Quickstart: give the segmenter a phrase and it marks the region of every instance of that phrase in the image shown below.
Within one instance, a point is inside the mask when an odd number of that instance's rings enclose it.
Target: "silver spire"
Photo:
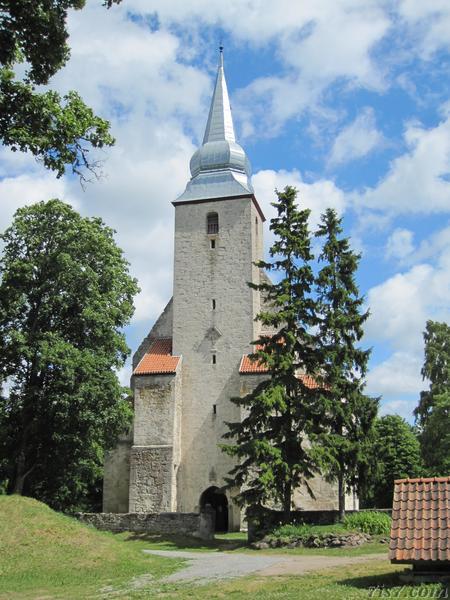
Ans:
[[[185,191],[176,201],[184,201],[225,197],[232,197],[254,193],[251,181],[251,167],[244,150],[236,141],[223,63],[223,49],[221,45],[220,50],[218,70],[207,123],[202,145],[193,155],[190,162],[191,179],[188,183]]]
[[[219,63],[215,86],[207,123],[203,140],[203,144],[213,141],[222,140],[227,140],[231,142],[236,142],[230,104],[223,66],[223,49],[221,45]]]

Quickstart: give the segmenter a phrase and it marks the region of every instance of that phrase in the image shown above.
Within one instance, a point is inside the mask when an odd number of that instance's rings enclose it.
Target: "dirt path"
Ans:
[[[185,567],[164,579],[165,582],[173,582],[180,581],[204,583],[214,580],[234,578],[256,573],[263,576],[280,575],[300,575],[312,571],[341,566],[345,566],[375,560],[387,560],[387,553],[351,557],[327,556],[297,556],[293,555],[287,556],[272,554],[247,554],[241,553],[207,552],[168,551],[160,550],[145,550],[144,552],[161,556],[186,559],[188,563]]]

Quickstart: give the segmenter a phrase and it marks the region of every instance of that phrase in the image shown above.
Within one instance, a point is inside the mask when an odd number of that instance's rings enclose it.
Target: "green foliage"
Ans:
[[[428,321],[424,332],[425,350],[425,359],[422,371],[423,377],[431,382],[428,390],[422,392],[418,406],[415,410],[416,421],[419,428],[420,436],[421,450],[427,473],[432,476],[444,476],[450,474],[450,326],[445,323]]]
[[[36,86],[46,84],[66,63],[70,54],[66,18],[68,9],[80,10],[85,6],[85,0],[0,0],[0,141],[13,150],[29,151],[60,177],[65,171],[67,165],[71,165],[72,171],[85,180],[85,168],[94,172],[98,164],[89,160],[89,149],[110,146],[115,142],[109,131],[109,122],[93,114],[74,90],[62,97],[54,91],[38,92]],[[17,78],[17,63],[27,63],[23,80]],[[117,0],[110,0],[103,3],[109,7]]]
[[[298,524],[284,524],[274,529],[268,536],[278,539],[283,538],[291,538],[301,540],[305,540],[314,535],[325,535],[333,533],[343,533],[345,530],[342,524],[326,525]]]
[[[372,535],[389,535],[390,533],[392,520],[389,514],[380,512],[365,511],[363,512],[358,512],[346,515],[343,521],[344,527],[349,530],[355,530]]]
[[[323,465],[329,479],[338,481],[339,495],[339,510],[342,519],[345,511],[345,493],[360,485],[363,473],[368,435],[373,424],[378,408],[378,400],[369,398],[363,394],[365,379],[370,351],[357,346],[363,335],[363,325],[369,313],[363,310],[364,299],[359,294],[355,279],[360,256],[352,251],[348,239],[342,237],[342,221],[333,209],[326,209],[315,236],[323,239],[323,248],[318,260],[322,266],[316,278],[319,347],[321,351],[321,373],[323,404],[323,418],[328,421],[328,425],[320,440],[324,458]]]
[[[128,275],[128,264],[114,241],[113,232],[98,218],[83,218],[69,206],[55,199],[17,210],[12,226],[1,236],[5,247],[0,262],[1,278],[0,285],[0,385],[7,384],[10,392],[0,399],[0,451],[1,479],[9,481],[9,490],[36,497],[59,509],[79,508],[91,504],[90,498],[101,477],[104,449],[110,448],[131,418],[128,390],[120,386],[116,375],[129,353],[122,330],[133,314],[133,297],[138,290],[136,281]]]
[[[420,445],[414,430],[400,415],[387,415],[377,419],[375,425],[374,432],[368,451],[368,456],[370,475],[363,490],[362,504],[367,507],[390,508],[392,505],[394,482],[397,479],[422,476],[423,468],[420,453]]]
[[[293,491],[300,484],[307,481],[319,470],[315,446],[305,443],[308,433],[321,431],[321,412],[317,390],[311,390],[297,374],[299,370],[310,375],[317,373],[319,364],[316,340],[311,328],[316,324],[315,307],[310,293],[314,278],[311,266],[312,257],[308,227],[309,210],[299,210],[296,205],[296,189],[287,186],[283,192],[277,192],[278,201],[273,204],[277,211],[277,216],[271,222],[270,228],[276,238],[270,250],[271,262],[260,261],[257,265],[281,276],[277,283],[263,283],[250,285],[263,293],[272,309],[257,316],[263,327],[278,331],[273,335],[263,335],[258,339],[259,348],[254,356],[270,369],[270,377],[246,397],[232,400],[243,409],[244,418],[241,422],[228,424],[229,432],[224,436],[233,442],[222,447],[227,453],[238,459],[227,485],[240,489],[237,501],[253,510],[258,506],[274,502],[283,504],[285,522],[289,521]]]

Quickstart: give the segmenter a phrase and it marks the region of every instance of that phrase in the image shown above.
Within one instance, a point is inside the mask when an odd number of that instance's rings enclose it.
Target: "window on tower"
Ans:
[[[207,216],[207,233],[210,234],[217,234],[219,230],[219,221],[218,214],[216,213],[209,213]]]

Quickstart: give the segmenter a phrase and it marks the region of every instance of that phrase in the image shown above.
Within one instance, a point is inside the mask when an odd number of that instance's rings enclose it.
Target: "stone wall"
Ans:
[[[129,488],[130,466],[130,452],[132,444],[132,430],[121,435],[115,449],[106,453],[104,468],[103,493],[103,512],[124,513],[129,511]]]
[[[177,511],[176,480],[180,457],[181,386],[181,376],[178,371],[175,375],[157,375],[136,377],[134,384],[134,444],[131,450],[130,463],[129,511],[134,512],[152,513]]]
[[[170,535],[189,536],[207,540],[214,539],[214,511],[206,508],[199,513],[121,513],[76,513],[75,517],[85,524],[93,526],[98,529],[117,533],[126,531],[159,535]]]

